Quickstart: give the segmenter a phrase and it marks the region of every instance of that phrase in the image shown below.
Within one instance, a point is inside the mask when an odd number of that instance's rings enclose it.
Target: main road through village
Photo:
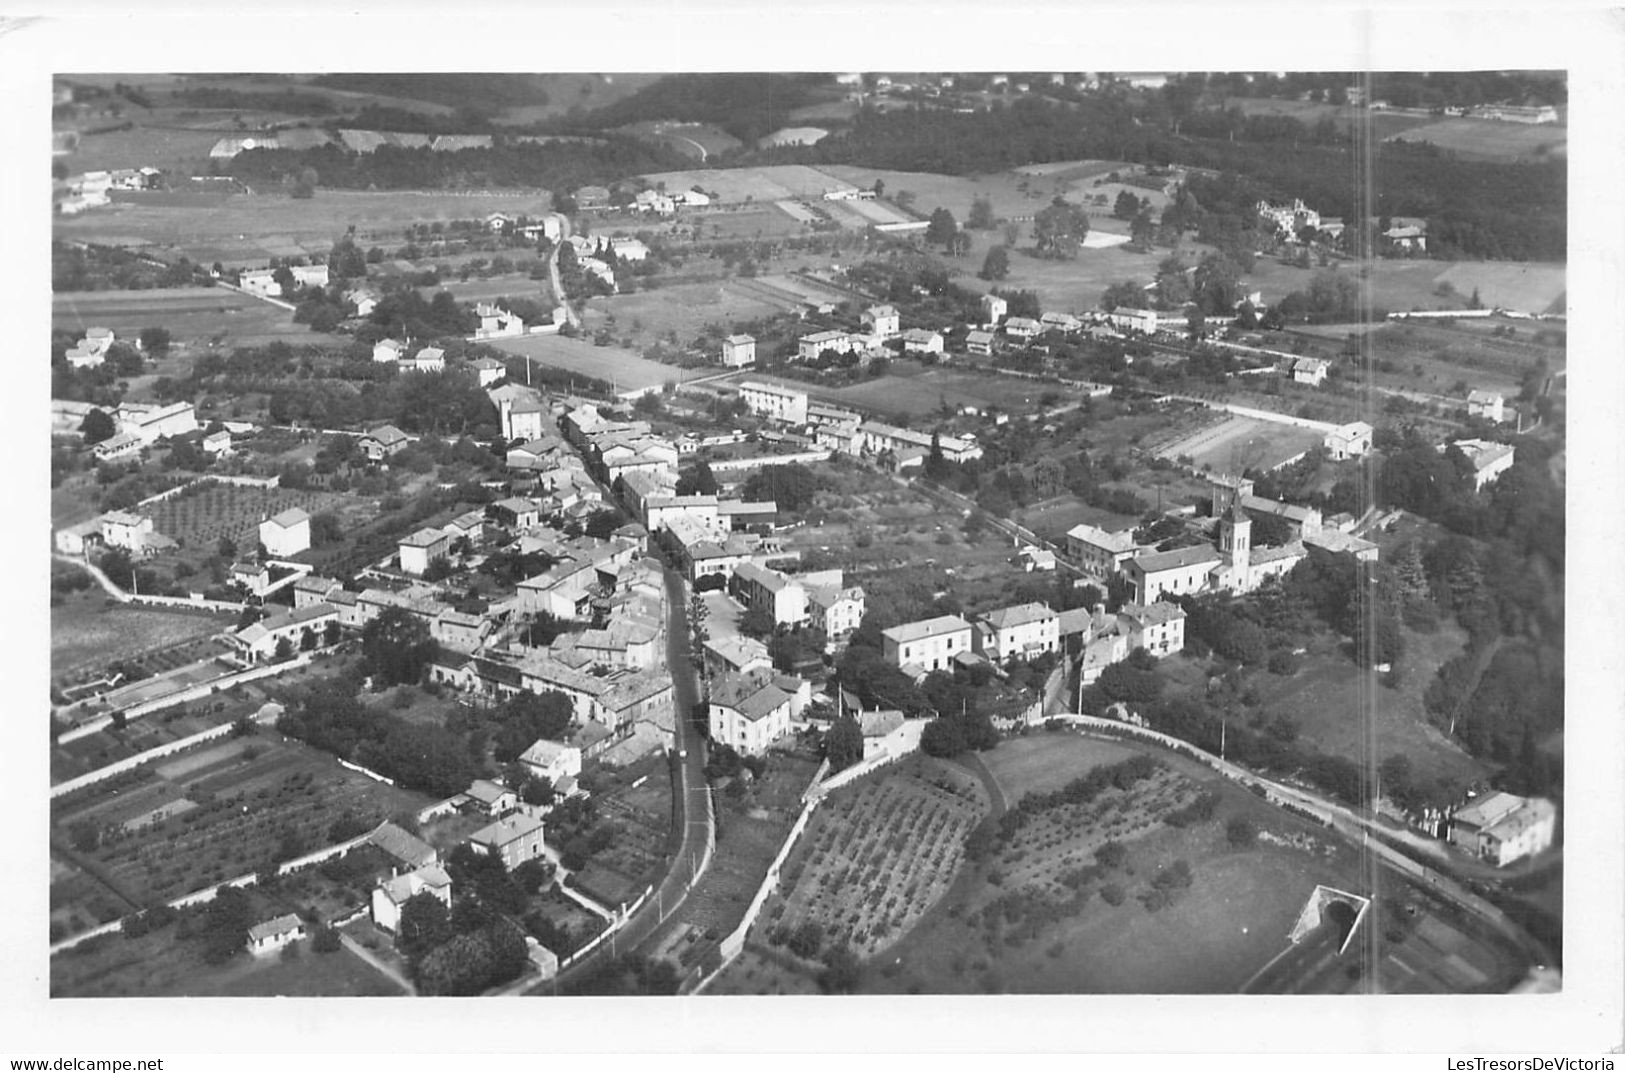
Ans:
[[[673,681],[675,737],[678,759],[675,772],[673,820],[683,834],[663,880],[645,902],[611,938],[588,955],[565,969],[553,980],[542,982],[529,989],[527,994],[551,994],[568,991],[570,983],[577,981],[620,953],[631,951],[646,940],[679,906],[703,868],[712,826],[711,802],[705,775],[705,741],[690,718],[699,699],[699,684],[691,652],[686,589],[681,575],[668,567],[665,575],[668,609],[667,634],[667,667]]]

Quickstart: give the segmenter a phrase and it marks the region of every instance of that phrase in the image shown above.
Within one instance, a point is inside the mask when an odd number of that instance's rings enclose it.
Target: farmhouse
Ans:
[[[1042,654],[1056,652],[1059,646],[1059,619],[1056,612],[1043,603],[1031,602],[997,610],[985,615],[978,621],[972,638],[976,652],[993,662],[1002,662],[1014,658],[1030,659]]]
[[[443,530],[425,527],[398,541],[399,566],[403,572],[416,576],[422,576],[435,559],[449,557],[453,536]]]
[[[1483,390],[1474,390],[1468,394],[1467,407],[1469,417],[1479,417],[1497,423],[1504,421],[1504,398],[1500,393]]]
[[[904,624],[882,631],[884,657],[887,662],[921,678],[926,672],[945,669],[950,666],[954,658],[972,649],[972,626],[957,615],[948,615]]]
[[[1485,485],[1494,481],[1513,464],[1515,451],[1513,445],[1473,439],[1455,441],[1453,445],[1464,454],[1472,467],[1475,491],[1481,490]],[[1440,445],[1440,451],[1446,451],[1452,444]]]
[[[541,857],[543,853],[543,824],[541,820],[524,813],[517,813],[474,832],[469,838],[469,844],[478,852],[501,859],[510,871],[525,861]]]
[[[398,453],[407,447],[410,441],[408,436],[398,428],[387,424],[374,429],[359,438],[358,446],[368,459],[374,462],[382,461]]]
[[[369,317],[377,307],[379,300],[379,294],[367,288],[357,288],[346,292],[344,298],[355,310],[357,317]]]
[[[441,902],[449,911],[451,904],[451,878],[439,865],[430,865],[387,879],[372,891],[371,912],[373,921],[379,928],[392,933],[398,930],[402,908],[407,901],[420,894],[426,894]]]
[[[403,352],[405,344],[392,338],[386,338],[375,343],[373,349],[372,356],[373,362],[394,362],[398,360]]]
[[[1394,217],[1389,220],[1390,226],[1381,233],[1383,238],[1389,242],[1394,248],[1403,252],[1411,252],[1426,253],[1427,241],[1426,235],[1427,225],[1425,218]]]
[[[1494,792],[1477,799],[1452,813],[1449,840],[1451,844],[1482,860],[1486,860],[1499,867],[1542,852],[1552,844],[1555,830],[1556,810],[1551,801],[1535,798],[1524,798],[1504,792]]]
[[[248,949],[255,956],[268,955],[295,941],[305,937],[305,926],[296,914],[286,914],[253,926],[248,930]]]
[[[1363,456],[1369,451],[1372,445],[1373,428],[1366,422],[1352,422],[1338,427],[1327,433],[1323,442],[1330,458],[1335,461],[1340,461]]]
[[[69,555],[84,555],[87,545],[101,540],[101,521],[98,517],[57,530],[55,537],[55,546],[59,552]]]
[[[205,436],[201,442],[201,448],[207,454],[215,456],[229,456],[232,452],[232,442],[231,433],[227,430],[223,429],[217,432]]]
[[[808,397],[806,392],[757,381],[744,381],[739,386],[740,397],[753,413],[789,424],[802,425],[808,421]]]
[[[300,554],[311,547],[310,514],[299,508],[291,508],[259,523],[259,540],[270,556],[285,558]]]
[[[724,678],[714,683],[709,701],[709,727],[712,740],[727,744],[742,754],[757,755],[765,751],[770,744],[789,733],[791,720],[800,716],[810,701],[810,684],[794,676],[758,674],[740,678]]]
[[[154,524],[151,517],[124,511],[110,511],[100,518],[100,531],[103,542],[109,546],[139,552],[145,546],[146,540],[154,531]]]
[[[862,712],[856,716],[863,739],[863,758],[867,760],[878,755],[900,756],[909,751],[908,723],[903,713],[895,708]]]
[[[498,783],[485,779],[475,779],[463,796],[466,800],[464,804],[479,812],[489,816],[498,817],[517,808],[518,798],[514,791]]]
[[[753,336],[746,334],[734,334],[726,337],[723,341],[721,351],[721,362],[725,367],[738,368],[754,364],[756,359],[756,341]]]

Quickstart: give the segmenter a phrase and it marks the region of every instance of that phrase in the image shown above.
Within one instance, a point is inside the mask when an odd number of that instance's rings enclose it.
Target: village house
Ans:
[[[386,424],[371,430],[358,439],[357,446],[370,461],[379,462],[393,456],[406,448],[410,442],[409,436],[394,426]]]
[[[113,415],[122,432],[134,437],[143,445],[150,445],[163,438],[187,435],[198,430],[194,405],[188,402],[179,402],[163,406],[125,402],[120,405]]]
[[[125,511],[110,511],[100,517],[100,531],[102,540],[107,546],[119,548],[139,553],[145,545],[146,539],[155,531],[152,517]]]
[[[984,294],[980,300],[981,316],[983,325],[990,328],[995,327],[1006,317],[1008,310],[1007,300],[997,295],[991,294]]]
[[[1449,843],[1476,858],[1500,867],[1540,853],[1551,846],[1555,833],[1556,809],[1552,802],[1537,798],[1525,798],[1503,792],[1492,792],[1451,813]]]
[[[1481,491],[1484,486],[1497,480],[1499,476],[1513,465],[1515,452],[1513,445],[1475,439],[1465,439],[1439,446],[1440,452],[1447,451],[1450,446],[1458,447],[1471,465],[1475,491]]]
[[[463,796],[463,803],[469,810],[493,817],[500,817],[517,808],[518,798],[515,792],[499,783],[486,779],[475,779]]]
[[[260,523],[258,530],[260,543],[264,546],[268,555],[287,559],[311,548],[310,514],[299,508],[290,508]]]
[[[898,453],[914,447],[929,453],[933,443],[932,434],[869,421],[859,425],[860,449],[871,454],[877,454],[887,451]],[[959,463],[984,456],[982,448],[970,439],[947,435],[940,435],[934,438],[946,461]]]
[[[573,787],[574,781],[579,778],[582,768],[582,753],[578,747],[549,739],[538,739],[519,756],[518,760],[534,777],[547,779],[556,792],[564,792],[565,786]]]
[[[1106,314],[1106,322],[1121,331],[1131,331],[1147,335],[1154,335],[1159,329],[1159,314],[1156,310],[1123,307],[1119,307]]]
[[[1046,312],[1038,319],[1045,332],[1060,332],[1065,334],[1077,331],[1082,328],[1082,321],[1077,317],[1071,314],[1056,312]]]
[[[270,920],[255,925],[248,929],[247,944],[250,953],[256,956],[269,955],[296,941],[304,938],[306,933],[304,924],[296,914],[285,914]]]
[[[453,537],[443,530],[430,527],[424,527],[398,541],[398,557],[402,572],[416,576],[422,576],[436,558],[448,558]]]
[[[801,338],[798,342],[797,358],[804,361],[817,359],[827,351],[842,355],[852,353],[856,348],[855,341],[849,333],[831,330],[815,333]]]
[[[922,677],[927,672],[949,668],[956,657],[972,650],[972,626],[958,615],[946,615],[899,625],[882,631],[883,651],[885,661],[916,677]]]
[[[805,425],[808,419],[808,396],[806,392],[758,381],[744,381],[739,384],[740,397],[753,413],[792,425]]]
[[[412,357],[399,359],[398,366],[403,372],[414,372],[427,373],[444,371],[445,359],[444,351],[437,347],[423,347]]]
[[[330,603],[323,602],[275,615],[251,624],[233,634],[231,640],[246,662],[257,662],[274,658],[279,644],[284,641],[295,652],[319,643],[329,623],[338,623],[338,609]]]
[[[480,322],[474,333],[474,339],[479,340],[525,335],[526,329],[523,319],[511,312],[493,303],[481,302],[476,305],[475,313]]]
[[[900,333],[900,315],[894,306],[886,304],[867,307],[860,316],[860,322],[867,332],[882,339],[894,337]]]
[[[430,634],[442,647],[455,652],[471,653],[478,650],[493,627],[492,621],[483,615],[466,613],[447,608],[430,621]]]
[[[810,586],[806,592],[810,624],[823,632],[830,643],[842,641],[858,628],[865,613],[866,603],[865,591],[861,586],[843,587],[839,583],[828,586]]]
[[[808,614],[807,591],[798,580],[776,571],[747,562],[737,566],[730,579],[730,593],[747,609],[762,611],[771,616],[775,625],[798,625],[806,621]]]
[[[1307,384],[1317,387],[1324,383],[1329,369],[1329,362],[1323,359],[1304,357],[1299,357],[1291,361],[1291,377],[1294,382]]]
[[[1120,609],[1117,616],[1122,632],[1126,635],[1129,651],[1143,647],[1150,655],[1160,658],[1181,652],[1184,647],[1184,626],[1186,614],[1179,605],[1164,601],[1158,601],[1149,605],[1127,604]]]
[[[1126,562],[1142,550],[1135,540],[1135,530],[1131,527],[1114,532],[1081,522],[1066,533],[1067,556],[1093,581],[1104,582],[1114,577]]]
[[[204,436],[201,442],[201,448],[205,454],[217,457],[223,457],[230,456],[233,452],[231,432],[222,428],[221,430]]]
[[[373,890],[371,900],[371,914],[373,923],[383,930],[394,934],[399,928],[401,910],[407,901],[420,894],[426,894],[441,902],[449,912],[451,905],[452,882],[445,870],[437,865],[428,865],[383,881]]]
[[[1056,612],[1043,603],[1032,602],[999,609],[985,615],[976,623],[972,638],[974,650],[992,662],[1001,663],[1012,658],[1031,659],[1044,653],[1055,653],[1059,647],[1059,620]]]
[[[1340,461],[1363,456],[1372,448],[1373,427],[1365,422],[1353,422],[1338,427],[1327,433],[1323,442],[1331,460]]]
[[[503,363],[492,358],[484,357],[469,362],[467,367],[475,374],[478,386],[483,388],[502,380],[506,375],[506,368]]]
[[[810,701],[810,684],[801,679],[784,675],[756,674],[740,678],[724,678],[714,682],[708,704],[710,734],[713,741],[726,744],[745,755],[760,755],[770,744],[790,733],[792,720],[800,717]]]
[[[706,675],[712,677],[727,675],[737,676],[746,675],[759,670],[771,671],[772,667],[766,645],[761,641],[741,635],[707,639],[702,645],[702,660]]]
[[[359,317],[370,317],[375,310],[379,302],[379,294],[367,288],[357,288],[346,292],[344,298],[355,310],[355,315]]]
[[[974,330],[968,333],[966,339],[966,349],[969,354],[987,356],[992,354],[996,336],[990,331]]]
[[[372,361],[381,363],[398,361],[405,348],[405,344],[392,338],[385,338],[375,343],[372,352]]]
[[[863,760],[869,760],[879,755],[900,756],[909,751],[909,741],[908,724],[903,712],[894,708],[859,712],[856,717],[863,740]]]
[[[725,367],[738,368],[753,365],[756,360],[756,341],[753,336],[746,334],[734,334],[726,337],[723,341],[721,351],[721,362]]]
[[[1005,321],[1004,328],[1006,334],[1011,338],[1025,341],[1033,339],[1041,333],[1042,327],[1038,320],[1025,317],[1010,317]]]
[[[903,348],[905,353],[942,355],[944,351],[944,339],[941,333],[924,329],[914,328],[903,333]]]
[[[478,852],[499,858],[510,871],[525,861],[543,857],[543,822],[535,817],[521,811],[482,828],[470,835],[468,842]]]
[[[1504,419],[1504,398],[1500,393],[1483,390],[1474,390],[1469,393],[1467,401],[1467,409],[1470,417],[1477,417],[1500,424]]]
[[[504,438],[509,441],[532,441],[545,437],[544,424],[545,407],[539,399],[532,397],[514,399],[499,406]]]

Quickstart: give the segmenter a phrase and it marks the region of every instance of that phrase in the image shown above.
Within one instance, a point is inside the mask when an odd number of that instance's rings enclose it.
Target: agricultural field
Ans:
[[[965,838],[989,807],[985,792],[973,779],[939,761],[919,756],[836,791],[818,807],[786,865],[779,892],[767,901],[762,919],[770,943],[808,924],[816,925],[827,945],[848,944],[860,958],[870,958],[908,931],[947,891],[963,859]]]
[[[1361,856],[1315,826],[1281,812],[1198,766],[1158,751],[1159,769],[1129,789],[1108,789],[1086,804],[1061,804],[1039,810],[986,860],[964,870],[942,906],[886,955],[892,963],[866,975],[862,990],[875,992],[1158,993],[1232,993],[1281,950],[1301,907],[1316,883],[1346,886],[1359,882]],[[1059,788],[1088,770],[1144,750],[1069,734],[1047,733],[1007,741],[978,759],[987,765],[987,780],[1006,803],[1032,792]],[[1237,816],[1248,819],[1260,834],[1245,848],[1230,844],[1225,824]],[[1212,794],[1209,816],[1179,814],[1179,808]],[[1182,861],[1189,885],[1152,886],[1154,878],[1180,873]],[[1094,857],[1109,840],[1122,847],[1120,859]]]
[[[1512,262],[1457,262],[1439,275],[1438,282],[1451,284],[1459,294],[1470,296],[1477,289],[1483,305],[1537,314],[1554,311],[1561,312],[1566,291],[1566,265],[1559,264]]]
[[[1157,450],[1157,457],[1169,460],[1188,458],[1193,465],[1219,473],[1239,473],[1250,468],[1269,471],[1292,461],[1323,442],[1324,434],[1315,430],[1249,418],[1214,414],[1219,419],[1180,437]]]
[[[1010,271],[1006,279],[996,284],[988,283],[974,277],[988,246],[978,241],[963,262],[967,274],[955,281],[969,290],[985,292],[996,286],[1002,290],[1030,290],[1036,293],[1044,312],[1066,312],[1080,315],[1098,309],[1101,296],[1110,285],[1125,281],[1149,282],[1156,277],[1158,263],[1167,255],[1165,250],[1142,253],[1124,245],[1098,249],[1085,249],[1076,260],[1043,260],[1019,249],[1010,256]],[[1002,236],[989,232],[986,244],[1002,242]]]
[[[766,241],[805,234],[808,229],[808,222],[803,220],[791,206],[797,206],[795,201],[780,201],[742,208],[708,212],[688,216],[697,239],[730,241],[743,240]]]
[[[1524,312],[1543,313],[1565,293],[1565,266],[1534,262],[1449,262],[1420,259],[1384,259],[1372,262],[1368,278],[1373,306],[1393,312],[1463,308],[1476,286],[1486,306],[1498,305]],[[1265,303],[1275,303],[1289,292],[1305,290],[1316,270],[1281,264],[1271,258],[1259,258],[1247,278],[1250,287],[1263,290]],[[1449,282],[1457,293],[1442,295],[1435,293],[1443,282]],[[1155,271],[1154,265],[1143,278],[1149,280]],[[1338,271],[1360,271],[1344,267]],[[1022,260],[1014,257],[1012,267]]]
[[[1294,118],[1311,127],[1324,118],[1329,118],[1340,127],[1346,129],[1354,127],[1369,128],[1378,139],[1388,139],[1403,132],[1433,123],[1435,117],[1380,110],[1374,111],[1361,107],[1307,101],[1232,97],[1225,100],[1224,107],[1237,109],[1246,115],[1280,115]]]
[[[147,508],[157,531],[173,538],[184,549],[212,556],[221,537],[230,539],[242,555],[250,551],[259,543],[258,528],[260,522],[286,510],[298,507],[313,515],[324,511],[337,509],[354,500],[339,493],[246,486],[221,483],[202,484]]]
[[[635,353],[616,346],[599,347],[589,341],[556,335],[540,335],[516,339],[492,340],[492,345],[510,354],[530,360],[540,365],[611,382],[619,393],[657,389],[667,383],[680,381],[683,373],[678,368],[647,360]]]
[[[841,181],[861,189],[873,189],[877,180],[884,183],[885,197],[895,201],[904,190],[914,195],[912,209],[926,217],[937,207],[947,208],[962,225],[967,221],[975,198],[988,198],[996,218],[1014,220],[1030,218],[1058,195],[1078,204],[1102,194],[1113,201],[1122,186],[1103,182],[1104,176],[1125,165],[1100,161],[1083,161],[1052,165],[1044,165],[981,176],[962,176],[881,170],[834,164],[821,170]],[[1111,219],[1110,209],[1091,204],[1091,226],[1109,230],[1126,230],[1126,224]],[[970,233],[979,252],[992,242],[1003,242],[1002,232]],[[1132,186],[1135,196],[1150,198],[1155,213],[1167,200],[1160,192]]]
[[[1400,133],[1389,135],[1385,140],[1434,145],[1440,149],[1466,157],[1476,157],[1494,160],[1524,160],[1567,155],[1567,126],[1556,124],[1527,124],[1494,120],[1452,117],[1409,128]]]
[[[808,393],[813,399],[906,418],[920,418],[965,406],[1014,412],[1035,406],[1044,395],[1066,391],[1059,385],[986,373],[967,372],[944,366],[927,366],[911,360],[893,359],[885,375],[846,386],[832,387],[777,377],[742,374],[742,378],[780,383]]]
[[[130,659],[148,651],[165,648],[212,635],[232,625],[232,620],[217,614],[110,604],[104,592],[98,586],[67,597],[62,604],[51,608],[51,677],[63,678],[90,667],[101,667],[119,659]]]
[[[432,191],[361,192],[322,189],[314,199],[296,199],[276,194],[233,194],[208,207],[179,207],[132,200],[53,221],[53,235],[60,239],[147,248],[149,252],[183,254],[205,265],[218,261],[229,267],[252,267],[264,265],[274,250],[293,246],[323,252],[353,224],[359,243],[400,239],[408,224],[481,218],[494,211],[535,216],[551,210],[550,196],[543,190],[463,194]]]
[[[81,332],[92,326],[109,327],[121,338],[132,338],[144,327],[162,327],[168,329],[176,346],[212,344],[229,348],[257,346],[279,341],[294,345],[343,346],[348,340],[340,336],[312,332],[307,325],[295,324],[289,311],[244,294],[224,288],[197,288],[56,293],[52,302],[52,328]]]
[[[713,124],[693,122],[657,121],[643,121],[615,129],[615,132],[630,135],[642,140],[665,146],[702,163],[712,156],[728,152],[741,146],[742,142]]]
[[[855,185],[837,178],[824,170],[802,165],[777,165],[757,167],[718,169],[701,168],[642,175],[642,179],[654,186],[664,183],[667,191],[685,191],[698,187],[712,195],[714,202],[733,203],[806,199],[820,200],[825,192],[841,189],[855,189]]]
[[[334,758],[266,731],[253,736],[242,749],[210,743],[199,748],[208,761],[194,766],[189,756],[170,759],[160,768],[143,769],[134,783],[120,790],[101,784],[54,803],[53,828],[65,842],[65,832],[89,828],[97,833],[95,849],[80,852],[113,889],[142,904],[154,904],[266,866],[271,861],[331,844],[330,825],[347,811],[372,822],[431,803],[427,796],[390,787],[341,767]]]
[[[652,755],[618,772],[602,768],[587,774],[602,818],[614,822],[618,831],[613,845],[593,855],[587,867],[573,875],[572,885],[601,904],[613,907],[634,901],[660,875],[670,835],[672,802],[669,765],[663,755]]]

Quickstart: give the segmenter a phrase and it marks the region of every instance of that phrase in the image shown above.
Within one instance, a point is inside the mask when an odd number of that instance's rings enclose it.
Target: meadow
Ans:
[[[290,311],[227,288],[196,287],[134,291],[105,291],[58,293],[52,296],[52,328],[81,332],[91,326],[110,327],[119,338],[134,338],[143,327],[162,327],[170,332],[174,346],[213,344],[230,348],[266,345],[277,340],[293,345],[343,346],[347,340],[335,335],[312,332],[307,325],[294,323]]]
[[[1566,155],[1567,149],[1567,127],[1559,124],[1525,124],[1494,120],[1453,117],[1408,128],[1399,133],[1388,135],[1386,140],[1430,144],[1446,151],[1468,157],[1479,157],[1495,160],[1514,160]]]

